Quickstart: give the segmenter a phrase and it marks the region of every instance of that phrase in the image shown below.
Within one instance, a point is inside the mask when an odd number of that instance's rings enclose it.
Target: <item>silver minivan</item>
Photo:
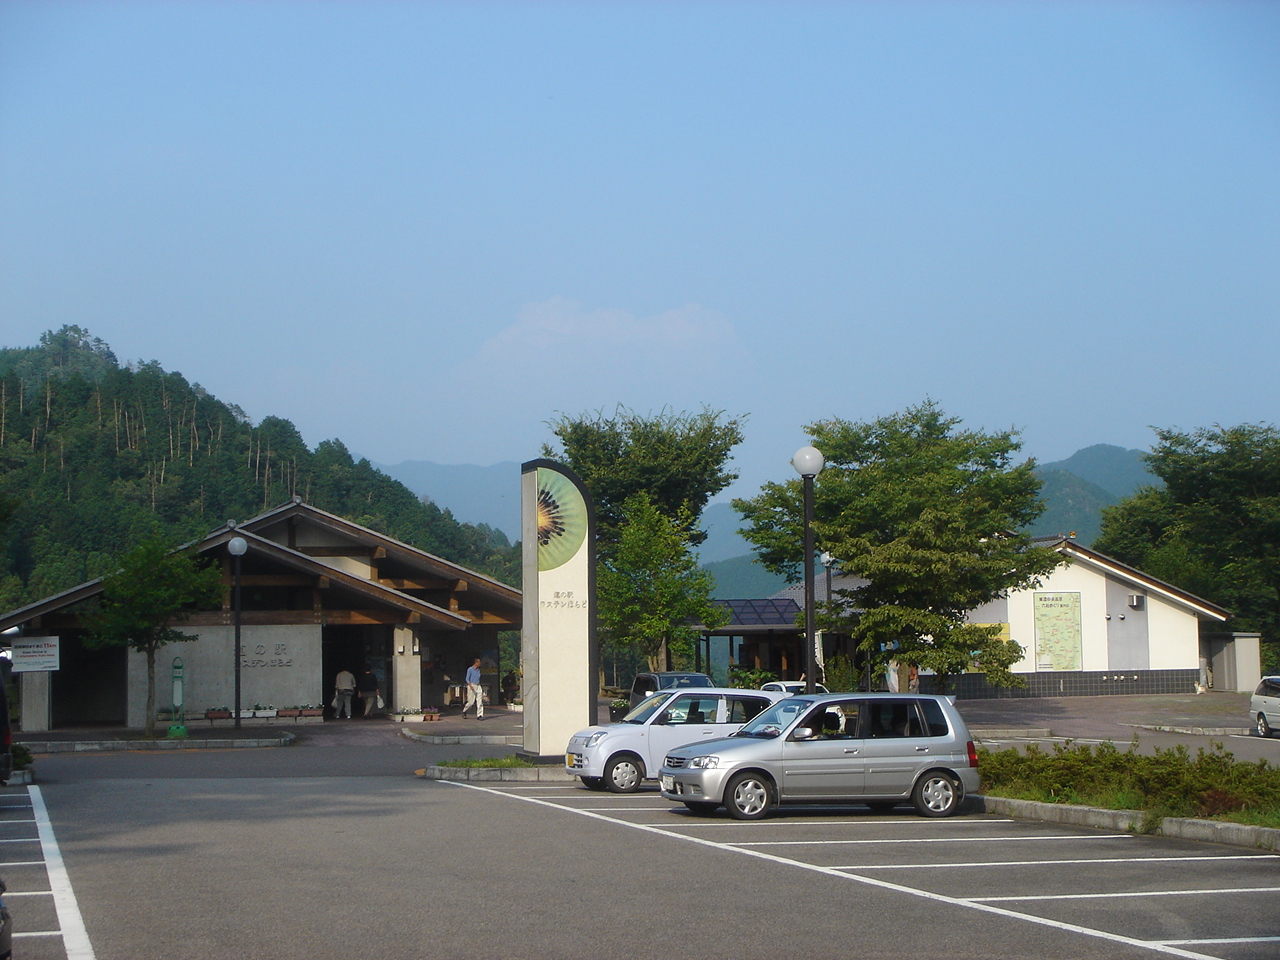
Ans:
[[[638,789],[644,779],[655,779],[666,754],[677,746],[703,740],[717,740],[733,733],[781,697],[779,693],[739,689],[701,687],[659,691],[630,711],[621,722],[589,727],[575,733],[566,747],[566,771],[580,778],[589,789],[628,793]]]
[[[1268,676],[1262,678],[1257,688],[1251,697],[1249,711],[1257,736],[1268,737],[1280,729],[1280,676]]]
[[[965,722],[947,697],[916,694],[833,694],[791,697],[776,703],[728,738],[687,745],[668,752],[659,775],[663,797],[683,803],[692,812],[706,814],[723,804],[734,819],[762,819],[780,804],[843,801],[862,802],[879,811],[910,801],[922,816],[943,817],[953,814],[967,794],[978,790],[977,752]]]

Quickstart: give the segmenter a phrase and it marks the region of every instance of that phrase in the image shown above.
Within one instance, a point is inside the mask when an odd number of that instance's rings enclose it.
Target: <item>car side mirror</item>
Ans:
[[[813,729],[808,727],[798,727],[793,733],[793,739],[798,740],[805,740],[813,738],[815,735]]]
[[[656,717],[652,720],[652,725],[667,725],[671,722],[669,716],[664,714]]]

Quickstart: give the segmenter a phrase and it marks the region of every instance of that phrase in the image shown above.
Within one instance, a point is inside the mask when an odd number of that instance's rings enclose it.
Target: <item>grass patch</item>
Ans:
[[[442,761],[436,766],[445,767],[474,768],[524,768],[537,766],[532,762],[519,756],[511,755],[497,758],[467,758]]]
[[[993,796],[1144,812],[1148,821],[1165,817],[1214,819],[1280,828],[1280,769],[1263,760],[1255,763],[1239,761],[1217,741],[1191,755],[1185,746],[1158,750],[1152,755],[1138,754],[1136,738],[1124,752],[1109,742],[1097,745],[1057,744],[1050,753],[1030,744],[1025,750],[983,751],[980,763],[983,793]]]

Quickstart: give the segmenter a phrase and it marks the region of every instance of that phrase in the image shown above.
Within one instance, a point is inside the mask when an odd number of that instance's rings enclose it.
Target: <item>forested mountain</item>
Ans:
[[[363,460],[356,461],[339,440],[325,440],[310,451],[291,422],[271,416],[254,426],[238,407],[224,402],[155,362],[122,367],[107,345],[76,326],[43,334],[39,348],[0,348],[0,497],[13,516],[0,533],[0,610],[7,610],[104,574],[114,558],[147,536],[162,535],[178,543],[201,537],[230,519],[246,520],[297,495],[309,503],[510,584],[519,584],[520,553],[500,530],[457,523],[448,511],[418,500],[412,492]]]

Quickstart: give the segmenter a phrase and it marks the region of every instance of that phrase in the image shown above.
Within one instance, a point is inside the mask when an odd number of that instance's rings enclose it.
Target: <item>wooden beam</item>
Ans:
[[[451,589],[453,581],[441,579],[401,578],[379,578],[377,582],[392,589],[401,591],[408,590],[438,591]]]
[[[375,547],[351,545],[334,547],[326,546],[300,546],[297,551],[311,557],[333,557],[362,558],[374,558]]]
[[[487,611],[471,611],[458,609],[453,611],[470,619],[473,625],[508,624],[519,624],[522,619],[503,616]]]

